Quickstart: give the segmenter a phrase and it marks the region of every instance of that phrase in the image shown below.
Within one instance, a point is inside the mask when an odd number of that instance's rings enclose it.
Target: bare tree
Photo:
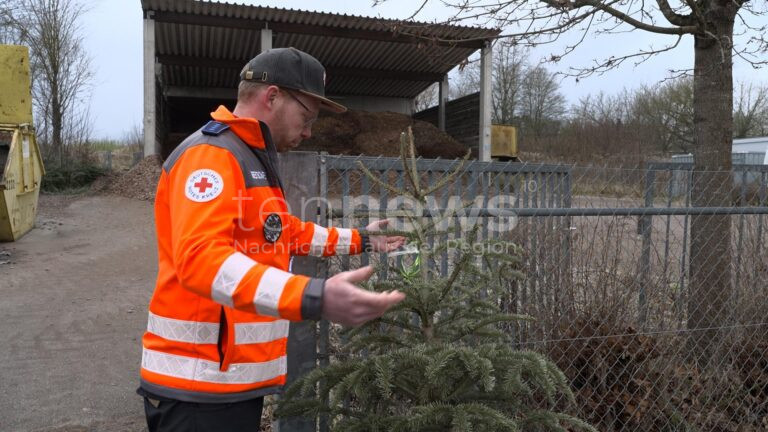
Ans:
[[[419,112],[434,106],[438,103],[438,84],[434,83],[414,98],[414,112]]]
[[[668,81],[660,86],[644,86],[637,91],[632,105],[635,117],[639,123],[645,126],[645,131],[662,152],[690,152],[694,145],[694,120],[693,79],[686,77]]]
[[[503,0],[492,2],[470,2],[463,0],[441,0],[441,6],[453,7],[456,13],[447,23],[482,21],[508,30],[500,36],[520,44],[553,42],[564,33],[571,31],[580,33],[576,43],[567,47],[562,54],[553,56],[554,61],[575,50],[588,33],[608,34],[631,31],[646,32],[669,36],[670,42],[662,47],[652,47],[620,56],[597,59],[592,65],[570,71],[576,78],[604,72],[628,60],[642,62],[658,53],[674,50],[684,37],[693,37],[694,65],[694,161],[692,205],[702,207],[730,206],[731,164],[731,142],[733,134],[733,57],[737,57],[757,67],[768,63],[765,57],[768,46],[767,28],[768,2],[741,0],[683,0],[673,3],[666,0],[644,1],[628,0]],[[689,347],[691,359],[702,365],[709,365],[722,343],[721,327],[728,319],[728,299],[732,297],[731,266],[731,220],[729,216],[700,215],[692,217],[690,274],[691,278],[687,324],[690,330]],[[738,46],[734,45],[734,28],[738,25],[738,35],[748,40]],[[417,7],[417,13],[433,0],[423,0]],[[750,24],[753,17],[761,17],[759,25]],[[413,36],[420,37],[421,32],[413,31]]]
[[[520,87],[521,97],[521,115],[522,131],[525,137],[538,138],[546,132],[552,133],[557,131],[555,127],[562,118],[566,112],[564,96],[560,93],[559,84],[554,74],[542,66],[535,66],[527,71]]]
[[[762,136],[768,134],[768,87],[756,84],[740,82],[735,93],[734,114],[734,127],[733,136],[736,138],[743,138],[755,136]]]
[[[91,61],[84,48],[78,21],[85,11],[84,6],[76,0],[8,0],[14,7],[9,20],[20,35],[20,42],[30,47],[33,99],[41,144],[50,149],[47,158],[56,157],[60,166],[65,166],[68,144],[79,145],[90,135],[90,117],[86,105],[93,76]]]
[[[15,18],[18,13],[18,4],[11,1],[0,3],[0,44],[17,44],[21,43],[21,34]]]
[[[514,124],[521,114],[521,91],[524,77],[528,70],[528,63],[527,52],[518,46],[501,41],[494,46],[492,70],[492,121],[497,124]],[[478,60],[471,60],[464,64],[460,69],[450,88],[451,100],[476,92],[480,91],[480,66]]]
[[[129,130],[124,133],[121,139],[121,144],[127,146],[136,148],[143,151],[143,128],[141,123],[134,123]]]
[[[631,107],[634,93],[624,90],[612,96],[602,92],[595,95],[586,95],[570,108],[568,118],[561,130],[555,144],[562,148],[560,157],[578,161],[594,162],[598,158],[604,160],[611,157],[612,163],[630,164],[635,169],[648,155],[648,141],[643,141],[638,133],[638,126]]]
[[[693,79],[689,77],[680,77],[655,86],[643,86],[631,93],[627,91],[612,96],[601,93],[583,98],[571,109],[571,120],[582,123],[586,122],[606,128],[610,128],[617,122],[633,126],[634,132],[653,144],[656,150],[664,154],[675,153],[688,153],[692,151],[694,143]],[[739,83],[734,94],[734,138],[764,135],[768,124],[768,88],[750,83]]]
[[[458,74],[451,82],[449,90],[450,99],[456,99],[470,94],[479,92],[480,88],[480,64],[478,60],[471,60],[459,66]]]
[[[513,124],[521,114],[521,102],[524,77],[528,69],[527,60],[527,52],[519,46],[501,41],[497,45],[493,56],[492,87],[492,114],[493,122],[499,124]]]
[[[594,125],[603,126],[618,124],[628,124],[634,120],[634,115],[631,108],[634,95],[625,89],[621,92],[615,95],[609,95],[601,91],[595,95],[588,95],[580,99],[570,110],[572,120],[584,123],[590,123]]]

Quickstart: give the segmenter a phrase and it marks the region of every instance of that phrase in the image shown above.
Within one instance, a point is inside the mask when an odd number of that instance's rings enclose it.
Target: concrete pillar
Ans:
[[[481,66],[480,89],[480,104],[479,155],[479,160],[484,161],[491,161],[491,117],[492,79],[492,48],[491,41],[485,41],[483,48],[481,50]]]
[[[261,30],[260,35],[260,52],[263,52],[272,48],[272,30],[267,28]]]
[[[446,104],[449,92],[449,85],[448,76],[449,75],[445,74],[442,81],[438,83],[439,87],[438,104],[438,126],[441,131],[446,131]]]
[[[156,61],[155,42],[155,22],[153,18],[154,11],[147,11],[144,18],[143,37],[143,46],[144,50],[143,59],[143,78],[144,96],[143,119],[144,149],[144,156],[152,155],[157,153],[156,130],[157,129],[155,68]]]

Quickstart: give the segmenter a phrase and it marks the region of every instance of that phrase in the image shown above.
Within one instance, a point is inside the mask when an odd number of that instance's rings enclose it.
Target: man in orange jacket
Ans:
[[[149,309],[147,330],[143,337],[140,393],[144,398],[149,431],[258,431],[264,395],[278,392],[285,383],[288,321],[325,319],[345,325],[358,325],[378,317],[404,297],[401,292],[375,293],[360,289],[355,284],[367,280],[374,271],[369,267],[343,272],[324,280],[289,273],[290,256],[298,255],[324,256],[361,253],[366,250],[388,252],[402,246],[404,237],[364,236],[354,229],[328,228],[299,220],[288,212],[277,167],[277,151],[289,151],[311,135],[311,128],[321,108],[342,113],[346,108],[324,97],[325,70],[314,57],[293,48],[269,50],[255,57],[242,69],[237,104],[232,113],[222,106],[211,114],[213,120],[182,142],[164,163],[155,202],[159,260],[158,278]],[[385,220],[365,227],[372,232],[386,225]]]

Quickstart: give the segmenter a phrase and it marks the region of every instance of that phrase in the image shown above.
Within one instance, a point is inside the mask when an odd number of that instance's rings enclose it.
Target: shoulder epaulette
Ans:
[[[229,129],[229,125],[216,121],[211,120],[201,130],[203,134],[210,136],[217,136]]]

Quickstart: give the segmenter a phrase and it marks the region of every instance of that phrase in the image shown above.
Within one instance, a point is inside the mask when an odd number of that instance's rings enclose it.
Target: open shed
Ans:
[[[183,137],[197,129],[208,120],[208,113],[220,104],[234,105],[240,69],[257,53],[275,47],[295,47],[316,57],[327,69],[327,96],[353,109],[371,111],[392,111],[412,115],[413,99],[433,83],[440,83],[440,128],[445,130],[444,106],[448,87],[447,73],[475,52],[481,49],[483,66],[481,93],[479,159],[490,160],[490,93],[491,57],[490,40],[499,34],[499,30],[460,26],[436,25],[410,22],[406,24],[393,20],[297,10],[189,0],[141,0],[144,16],[144,155],[156,154],[167,155]],[[397,33],[397,27],[406,31]]]

